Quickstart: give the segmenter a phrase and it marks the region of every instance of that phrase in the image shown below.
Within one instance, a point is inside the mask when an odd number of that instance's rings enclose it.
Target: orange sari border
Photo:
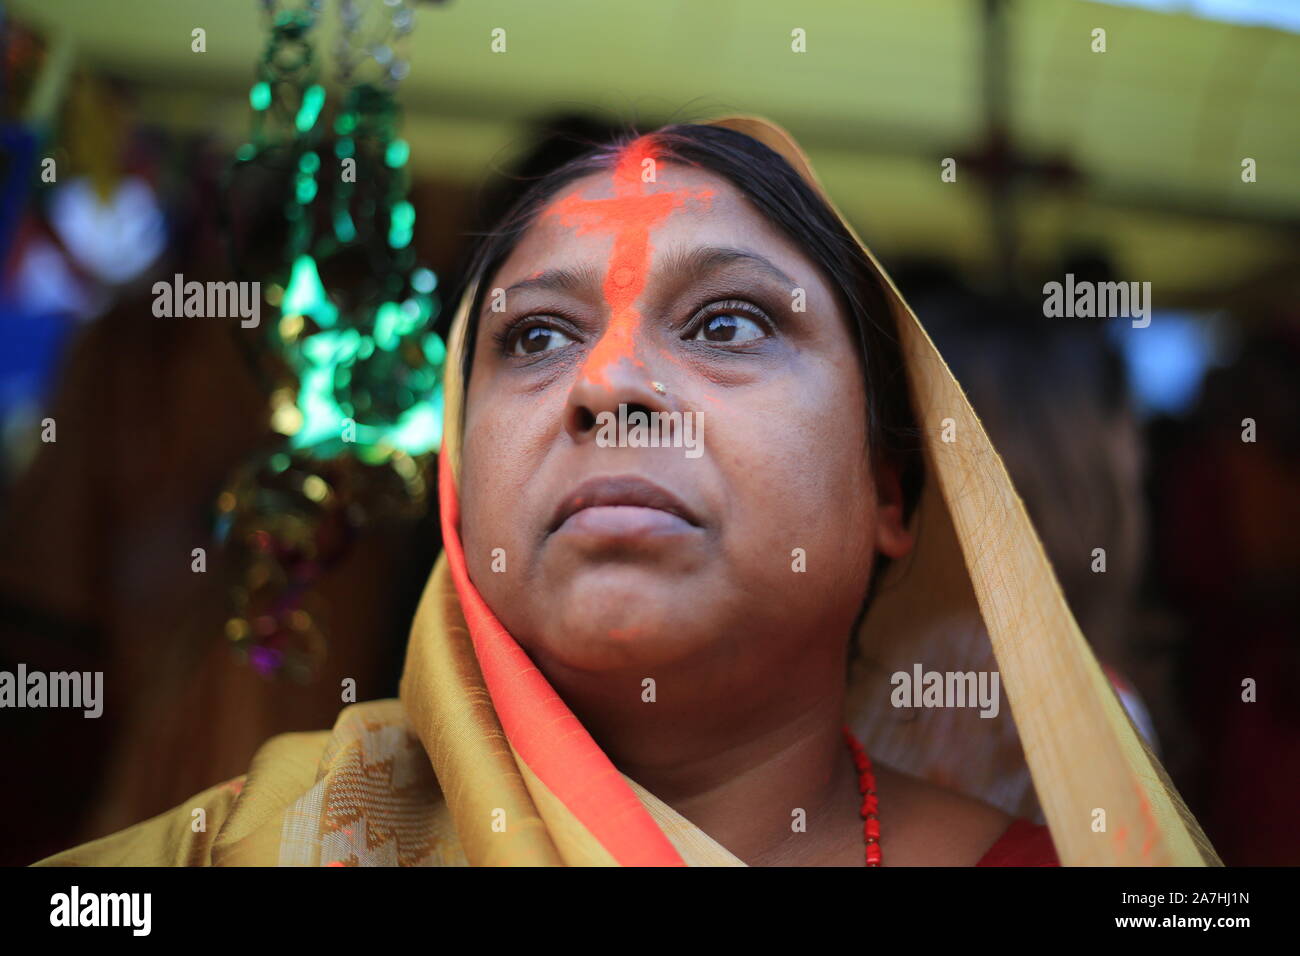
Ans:
[[[532,661],[490,610],[470,580],[458,531],[459,503],[449,455],[439,455],[439,488],[441,529],[451,574],[489,694],[511,746],[518,756],[621,865],[650,866],[686,866],[683,859],[641,803],[623,777]]]

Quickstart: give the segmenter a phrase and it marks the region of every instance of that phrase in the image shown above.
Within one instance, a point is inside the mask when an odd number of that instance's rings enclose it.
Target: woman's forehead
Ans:
[[[794,278],[814,272],[813,266],[790,239],[762,215],[744,193],[720,175],[693,167],[657,160],[648,181],[639,170],[633,182],[626,166],[587,175],[563,189],[545,205],[497,274],[493,286],[506,286],[550,268],[595,270],[632,265],[649,273],[666,267],[696,249],[745,248],[775,262]]]

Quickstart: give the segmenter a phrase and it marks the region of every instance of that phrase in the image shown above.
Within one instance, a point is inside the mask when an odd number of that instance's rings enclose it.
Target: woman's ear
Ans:
[[[899,467],[894,462],[885,462],[877,467],[875,478],[877,500],[876,551],[896,560],[905,556],[913,549],[914,535],[907,525],[903,493]]]

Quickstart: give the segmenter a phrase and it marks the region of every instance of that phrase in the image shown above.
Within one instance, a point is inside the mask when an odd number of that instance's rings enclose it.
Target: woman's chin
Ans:
[[[674,588],[611,589],[601,593],[579,592],[557,610],[545,642],[547,654],[571,667],[583,670],[606,670],[632,666],[642,667],[665,663],[690,654],[708,641],[704,623],[689,601],[683,601],[681,586]]]
[[[558,599],[553,606],[568,617],[575,613],[599,616],[602,621],[620,617],[632,623],[642,619],[684,618],[701,608],[702,588],[707,588],[708,572],[698,561],[676,563],[635,560],[578,561],[561,569],[547,568],[546,578],[559,583],[546,587],[546,592]]]

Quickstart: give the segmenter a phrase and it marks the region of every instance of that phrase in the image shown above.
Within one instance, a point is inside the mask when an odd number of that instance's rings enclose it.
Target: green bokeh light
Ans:
[[[411,280],[412,288],[416,291],[422,293],[431,293],[436,287],[436,275],[430,270],[426,268],[418,268],[412,273]]]
[[[409,146],[404,140],[396,139],[389,144],[385,153],[385,163],[391,168],[398,168],[402,166],[407,162],[410,152]]]
[[[340,209],[334,216],[333,225],[336,236],[341,243],[349,243],[356,238],[357,232],[349,212],[345,209]]]
[[[339,310],[328,299],[314,259],[307,255],[301,255],[294,263],[281,305],[281,310],[284,315],[301,314],[311,317],[321,328],[330,328],[336,324]]]
[[[313,128],[319,116],[325,102],[325,90],[320,84],[313,84],[304,91],[303,98],[300,108],[295,120],[295,126],[298,131],[304,133]]]

